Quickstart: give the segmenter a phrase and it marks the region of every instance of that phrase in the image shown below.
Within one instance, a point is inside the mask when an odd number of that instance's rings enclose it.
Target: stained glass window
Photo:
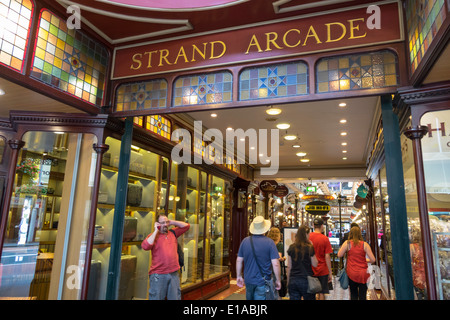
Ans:
[[[297,63],[284,64],[245,69],[240,75],[239,82],[239,100],[252,100],[270,98],[275,98],[293,96],[304,95],[308,95],[308,66],[303,62],[295,62]]]
[[[170,140],[171,138],[171,122],[167,118],[157,115],[151,115],[153,116],[148,116],[146,120],[146,129],[161,136]]]
[[[317,93],[380,88],[398,85],[397,58],[391,51],[382,51],[381,52],[360,54],[321,59],[316,66],[316,73]]]
[[[163,79],[150,80],[152,81],[129,83],[120,85],[117,90],[115,107],[115,111],[126,111],[135,110],[154,109],[167,108],[167,82]]]
[[[33,8],[33,3],[29,0],[0,0],[0,63],[12,68],[21,72],[23,69],[23,65],[29,32]]]
[[[174,107],[194,105],[201,105],[223,103],[232,101],[232,76],[230,72],[223,72],[198,75],[182,77],[178,78],[175,83],[173,103]]]
[[[134,117],[133,120],[134,124],[140,127],[143,127],[144,125],[144,118],[146,117],[142,116],[138,116],[140,117]]]
[[[446,18],[445,0],[431,0],[427,1],[419,0],[410,0],[406,2],[406,16],[408,35],[408,44],[410,55],[411,70],[412,74],[416,70],[423,57],[427,51],[430,45]]]
[[[40,18],[32,67],[31,76],[45,83],[77,97],[85,101],[98,106],[102,104],[105,85],[105,78],[108,62],[108,52],[103,46],[85,35],[79,30],[67,28],[66,21],[57,17],[47,10],[42,10]]]

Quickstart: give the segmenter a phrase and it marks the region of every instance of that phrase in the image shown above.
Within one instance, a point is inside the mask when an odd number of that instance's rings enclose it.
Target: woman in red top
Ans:
[[[347,266],[346,270],[349,278],[349,283],[351,300],[366,300],[367,286],[367,281],[370,275],[367,271],[368,267],[368,263],[375,263],[375,258],[369,245],[363,241],[362,235],[359,227],[352,227],[349,234],[349,240],[344,242],[338,253],[339,258],[343,257],[347,251]]]

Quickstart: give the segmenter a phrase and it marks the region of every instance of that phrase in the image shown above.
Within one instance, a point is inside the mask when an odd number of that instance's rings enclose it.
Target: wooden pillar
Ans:
[[[428,213],[427,199],[422,152],[421,140],[428,131],[428,126],[418,126],[416,127],[408,128],[404,133],[406,137],[412,140],[414,161],[415,165],[415,172],[417,191],[418,201],[419,217],[420,221],[423,253],[428,297],[429,300],[437,300],[437,291],[435,281],[434,264],[433,260],[432,243]]]
[[[103,154],[109,149],[109,146],[104,144],[94,144],[93,147],[97,154],[95,175],[94,178],[94,183],[92,193],[92,198],[90,214],[89,222],[88,231],[86,242],[86,246],[85,265],[84,264],[82,283],[80,300],[87,300],[90,269],[91,263],[95,229],[95,224],[97,208],[98,197],[100,180],[102,163]]]

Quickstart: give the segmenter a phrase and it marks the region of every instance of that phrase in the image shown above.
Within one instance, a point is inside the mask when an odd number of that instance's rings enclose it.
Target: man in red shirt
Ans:
[[[152,250],[152,264],[149,273],[150,283],[149,300],[163,300],[167,297],[168,300],[181,300],[181,292],[178,271],[180,268],[177,249],[177,238],[190,229],[190,224],[181,221],[169,220],[164,214],[160,214],[155,225],[154,232],[148,235],[141,244],[142,250]],[[175,226],[173,232],[169,232],[169,225]]]
[[[314,232],[311,232],[309,239],[313,243],[314,249],[318,262],[317,267],[312,267],[314,272],[314,276],[320,280],[322,286],[322,290],[319,294],[318,300],[325,300],[324,294],[329,294],[328,283],[332,281],[331,257],[330,255],[333,251],[328,237],[323,234],[324,228],[324,221],[320,217],[314,218]]]

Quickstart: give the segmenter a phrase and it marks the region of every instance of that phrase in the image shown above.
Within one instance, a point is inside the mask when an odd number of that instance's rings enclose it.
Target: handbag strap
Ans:
[[[250,236],[250,238],[251,246],[254,258],[257,265],[259,269],[260,273],[261,274],[263,279],[266,280],[266,279],[262,271],[262,269],[258,261],[256,256],[254,247],[253,242],[253,236]]]

